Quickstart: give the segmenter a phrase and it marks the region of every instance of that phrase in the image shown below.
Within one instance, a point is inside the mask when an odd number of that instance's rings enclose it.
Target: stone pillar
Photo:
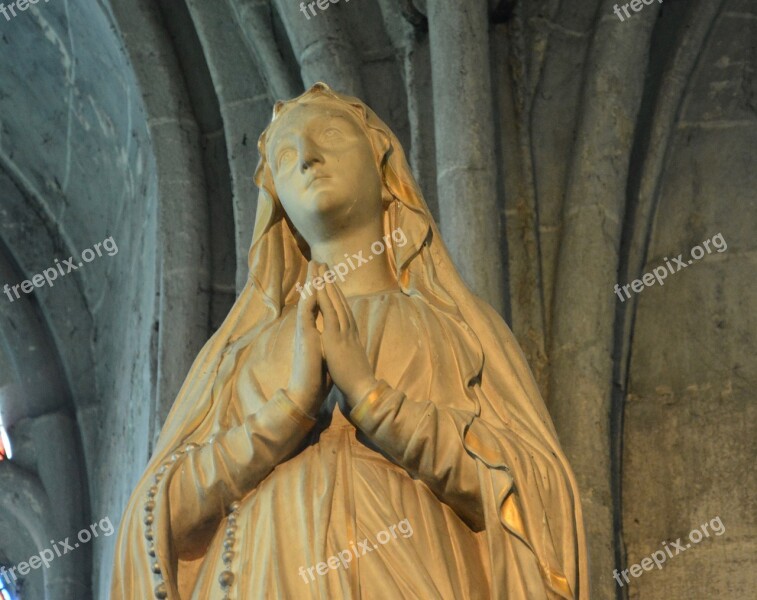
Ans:
[[[486,0],[439,0],[428,5],[436,138],[437,177],[440,226],[444,240],[458,269],[472,290],[502,313],[504,304],[504,263],[501,250],[500,213],[496,193],[494,128],[489,49],[488,6]]]
[[[301,87],[295,75],[291,73],[278,47],[274,32],[271,0],[235,0],[230,3],[244,36],[248,48],[255,59],[259,71],[266,82],[269,93],[274,100],[284,100],[294,97],[300,93]]]
[[[617,590],[613,579],[615,536],[613,519],[617,508],[611,486],[611,406],[613,390],[613,356],[616,298],[612,290],[617,278],[630,163],[636,125],[641,103],[652,32],[660,4],[647,7],[629,23],[622,23],[612,13],[613,1],[603,0],[586,63],[577,128],[566,188],[556,281],[554,289],[552,340],[549,357],[551,366],[549,407],[562,445],[575,472],[580,489],[589,548],[589,560],[592,598],[612,598]]]
[[[315,7],[316,15],[301,11],[297,3],[283,0],[272,1],[286,29],[293,50],[300,66],[302,80],[306,89],[321,80],[337,91],[365,99],[364,89],[361,78],[358,52],[351,42],[349,32],[341,22],[339,10],[346,7],[328,3],[326,11]]]

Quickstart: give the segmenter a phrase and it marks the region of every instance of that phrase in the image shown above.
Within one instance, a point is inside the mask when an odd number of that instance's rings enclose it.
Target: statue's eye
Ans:
[[[342,135],[339,129],[331,127],[323,131],[322,137],[326,140],[335,140],[337,139]]]
[[[294,158],[295,154],[294,150],[290,149],[285,149],[279,153],[277,163],[279,167],[289,162]]]

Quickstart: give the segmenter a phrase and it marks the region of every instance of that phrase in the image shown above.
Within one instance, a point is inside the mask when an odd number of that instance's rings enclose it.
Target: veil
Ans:
[[[359,118],[371,140],[384,182],[384,226],[387,233],[401,227],[409,242],[401,247],[392,244],[390,260],[403,293],[422,297],[429,305],[459,323],[463,336],[457,363],[473,416],[461,434],[466,451],[477,460],[490,554],[493,597],[513,597],[514,566],[509,544],[523,544],[535,557],[543,585],[551,597],[587,600],[588,592],[586,544],[577,486],[529,367],[510,329],[491,307],[471,293],[456,270],[412,174],[399,140],[374,112],[360,100],[335,92],[320,82],[296,99],[276,103],[272,122],[259,139],[260,161],[254,176],[259,190],[254,232],[248,257],[249,279],[225,320],[197,356],[166,420],[153,455],[125,511],[117,541],[112,598],[127,598],[136,589],[152,598],[153,563],[145,550],[141,506],[156,470],[178,449],[189,443],[205,444],[215,431],[213,415],[226,414],[213,392],[223,355],[236,340],[255,342],[257,335],[280,316],[284,307],[298,300],[294,285],[305,280],[307,264],[302,241],[287,219],[278,200],[266,156],[266,142],[279,117],[295,104],[326,98],[340,103]],[[177,562],[168,531],[156,531],[154,542],[169,598],[178,597]],[[156,508],[156,518],[165,524],[168,507],[165,501]]]

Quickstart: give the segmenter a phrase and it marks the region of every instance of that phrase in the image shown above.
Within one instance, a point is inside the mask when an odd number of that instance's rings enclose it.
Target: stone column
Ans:
[[[439,0],[428,4],[428,19],[430,36],[436,140],[437,178],[440,226],[444,240],[458,269],[471,289],[501,313],[504,305],[504,261],[502,255],[498,199],[496,189],[494,128],[489,49],[488,6],[486,0]]]
[[[270,0],[234,0],[230,3],[243,34],[248,48],[255,59],[258,68],[267,85],[270,96],[275,100],[283,100],[295,97],[301,92],[301,86],[294,73],[290,72],[275,39],[272,12],[273,8]]]
[[[612,290],[617,278],[631,156],[649,56],[650,40],[660,4],[647,7],[630,22],[621,22],[613,14],[613,0],[603,0],[594,29],[592,44],[586,62],[578,123],[567,182],[554,295],[552,337],[549,356],[551,367],[549,407],[562,445],[575,472],[580,489],[589,548],[591,590],[593,598],[612,598],[617,591],[612,577],[614,567],[614,518],[617,508],[611,486],[611,407],[613,391],[613,357],[616,299]]]
[[[339,10],[346,7],[330,3],[326,4],[327,9],[313,8],[317,11],[314,17],[311,12],[302,12],[296,3],[283,0],[272,1],[286,29],[293,50],[300,66],[301,76],[306,89],[321,80],[337,91],[365,99],[360,69],[360,57],[358,51],[353,45],[346,26],[341,23]]]

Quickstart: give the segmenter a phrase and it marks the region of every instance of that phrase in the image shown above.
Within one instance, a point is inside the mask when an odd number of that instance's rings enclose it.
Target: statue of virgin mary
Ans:
[[[260,161],[255,178],[260,191],[249,261],[249,279],[226,319],[196,358],[163,428],[153,456],[125,509],[117,543],[111,599],[441,599],[588,599],[585,539],[577,487],[529,368],[512,333],[497,313],[468,290],[452,263],[395,135],[364,103],[318,84],[296,99],[276,104],[272,121],[259,140]]]

